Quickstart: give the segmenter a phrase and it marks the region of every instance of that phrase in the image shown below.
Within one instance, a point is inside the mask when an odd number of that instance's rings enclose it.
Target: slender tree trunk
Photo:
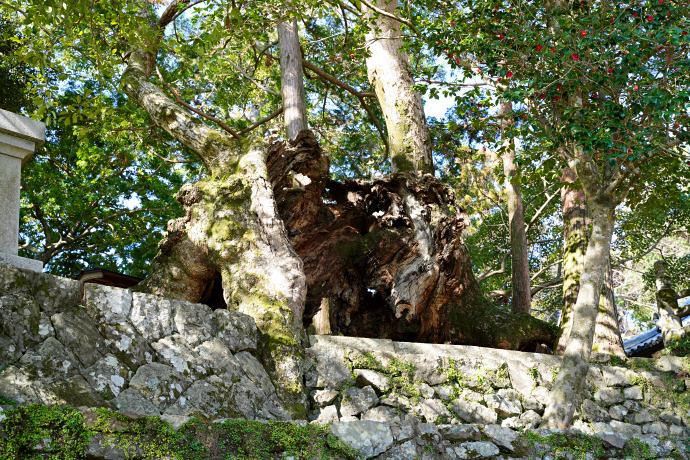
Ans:
[[[572,326],[572,311],[578,295],[580,278],[584,264],[584,257],[587,246],[589,221],[584,191],[571,186],[564,186],[561,190],[564,239],[563,254],[564,265],[563,304],[560,324],[561,334],[555,352],[558,356],[564,354]],[[625,354],[620,331],[613,287],[612,270],[609,262],[605,275],[596,323],[593,350],[625,357]],[[565,183],[576,183],[577,177],[571,168],[564,168],[561,181]]]
[[[385,118],[390,147],[391,163],[391,172],[417,171],[427,173],[433,173],[432,144],[423,108],[421,96],[413,88],[414,82],[411,76],[408,55],[401,51],[402,43],[400,24],[389,18],[378,15],[370,31],[366,35],[366,43],[370,56],[366,61],[369,79],[375,90]],[[377,0],[375,4],[379,8],[394,14],[398,4],[398,0]],[[364,7],[370,17],[374,14]]]
[[[656,289],[657,287],[656,299],[659,317],[659,325],[662,335],[664,346],[668,346],[671,341],[677,340],[683,338],[686,334],[683,328],[681,318],[675,313],[679,310],[678,301],[678,296],[673,288],[670,280],[666,274],[668,267],[667,263],[662,260],[654,262]]]
[[[615,221],[616,198],[599,184],[597,173],[591,164],[582,165],[579,157],[570,167],[579,166],[578,175],[583,182],[590,216],[593,223],[590,237],[585,255],[578,296],[573,311],[572,328],[560,369],[543,416],[541,428],[566,428],[571,425],[575,409],[581,398],[580,392],[588,371],[601,292],[610,256],[610,243]]]
[[[599,305],[599,312],[597,316],[594,336],[593,351],[618,356],[624,359],[626,356],[621,335],[617,309],[613,284],[613,272],[610,261],[606,270]]]
[[[284,110],[283,116],[287,139],[294,140],[299,132],[308,128],[306,109],[306,101],[303,80],[302,57],[300,47],[297,21],[294,17],[291,22],[283,22],[279,24],[278,29],[280,54],[281,88]]]
[[[565,351],[566,345],[569,339],[572,326],[572,314],[579,290],[579,281],[584,263],[584,257],[587,245],[587,220],[584,190],[569,185],[561,187],[564,244],[563,249],[563,307],[560,322],[561,335],[555,350],[555,354],[562,355]],[[573,170],[569,168],[564,168],[560,181],[567,184],[575,184],[577,177]]]
[[[143,290],[173,298],[198,302],[211,282],[220,276],[227,307],[248,314],[254,318],[261,333],[260,354],[274,384],[277,395],[293,417],[302,418],[306,415],[302,347],[303,340],[302,315],[306,293],[306,283],[302,262],[292,248],[277,210],[266,167],[267,146],[254,142],[238,142],[224,133],[214,130],[179,107],[158,87],[149,81],[155,58],[155,43],[145,47],[134,46],[122,79],[125,93],[137,104],[144,109],[155,123],[200,157],[209,171],[208,177],[194,184],[186,184],[177,195],[183,206],[186,216],[169,221],[166,236],[161,243],[149,277],[142,285]],[[150,25],[154,31],[157,26],[155,22]]]
[[[506,135],[503,141],[502,155],[505,179],[504,184],[506,193],[510,232],[512,287],[512,312],[518,312],[529,313],[531,304],[530,291],[530,276],[522,199],[520,186],[517,181],[517,166],[515,162],[515,150],[513,137]],[[512,111],[512,103],[503,101],[500,107],[500,113],[503,117],[502,122],[502,130],[504,134],[510,123],[509,118]]]

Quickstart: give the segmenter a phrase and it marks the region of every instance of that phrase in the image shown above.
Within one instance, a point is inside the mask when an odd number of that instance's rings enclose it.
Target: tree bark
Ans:
[[[281,79],[281,89],[284,111],[284,123],[287,139],[294,140],[299,132],[308,128],[306,109],[306,102],[303,79],[302,57],[299,40],[299,32],[296,17],[289,22],[283,22],[278,25]]]
[[[678,297],[666,273],[668,268],[668,264],[662,260],[654,262],[655,277],[655,281],[657,289],[656,294],[656,299],[659,318],[658,324],[662,334],[664,346],[668,346],[670,342],[683,338],[686,334],[683,328],[681,318],[675,313],[679,311]]]
[[[178,195],[186,216],[169,221],[166,236],[160,244],[149,278],[142,284],[141,289],[164,296],[194,302],[200,301],[210,284],[221,277],[226,307],[252,315],[261,333],[261,356],[273,381],[278,396],[293,417],[304,418],[306,399],[302,368],[302,344],[304,337],[302,318],[306,287],[302,263],[289,242],[277,211],[266,168],[266,146],[256,142],[234,140],[223,132],[215,131],[176,105],[161,89],[148,81],[155,61],[155,46],[147,44],[145,52],[143,46],[133,46],[127,67],[122,78],[125,93],[137,104],[144,109],[155,123],[200,157],[209,171],[208,178],[183,186]]]
[[[570,185],[564,185],[561,189],[564,243],[563,248],[563,306],[559,325],[561,333],[555,352],[559,355],[563,355],[569,338],[572,325],[572,314],[579,290],[579,281],[584,263],[584,257],[587,245],[587,219],[584,190]],[[564,168],[561,178],[561,183],[575,184],[578,178],[571,168]]]
[[[313,135],[303,131],[294,142],[273,144],[269,156],[269,170],[279,208],[294,247],[304,262],[308,288],[304,324],[312,323],[315,330],[355,336],[422,342],[470,344],[505,348],[534,350],[539,343],[552,344],[556,334],[553,327],[526,314],[512,314],[494,306],[484,298],[472,271],[472,264],[461,234],[467,223],[467,215],[457,206],[451,190],[429,175],[410,177],[398,175],[382,180],[336,182],[329,178],[328,157],[324,156]],[[454,215],[449,212],[451,205],[458,210]]]
[[[599,182],[598,172],[591,163],[586,161],[584,156],[580,150],[570,163],[583,184],[589,212],[593,225],[586,251],[577,300],[573,309],[572,328],[560,369],[543,416],[541,427],[566,429],[572,422],[574,412],[581,398],[580,392],[588,370],[600,297],[606,270],[610,261],[610,243],[615,220],[615,209],[619,200]]]
[[[512,290],[511,308],[514,313],[530,313],[531,297],[529,262],[527,252],[527,244],[522,199],[520,186],[517,180],[517,166],[515,162],[515,150],[513,137],[506,136],[506,131],[511,122],[509,120],[512,109],[512,103],[503,100],[500,107],[500,115],[502,115],[502,132],[504,136],[502,150],[502,157],[505,177],[504,184],[508,211],[510,234],[511,256]]]
[[[597,315],[594,336],[593,346],[592,350],[595,352],[604,353],[621,357],[626,359],[626,356],[620,331],[620,328],[613,284],[613,272],[610,260],[606,270],[599,305],[599,312]]]
[[[563,306],[560,323],[561,333],[555,353],[561,356],[564,352],[569,338],[572,325],[572,311],[578,295],[580,278],[583,269],[585,252],[587,247],[589,220],[587,216],[587,210],[584,190],[571,186],[564,186],[561,190],[564,240],[563,253],[564,266],[563,277]],[[596,323],[593,347],[594,351],[626,357],[618,323],[618,316],[613,287],[612,270],[609,262],[605,275]],[[565,167],[561,178],[561,182],[574,184],[578,179],[572,169]]]
[[[374,88],[385,118],[390,148],[392,173],[412,171],[416,172],[433,173],[432,144],[424,112],[421,96],[413,88],[414,83],[409,66],[409,56],[400,50],[403,46],[400,24],[392,19],[376,14],[364,6],[367,17],[375,19],[371,29],[366,35],[366,45],[370,55],[366,60],[369,80]],[[376,0],[376,7],[394,14],[398,4],[398,0]]]

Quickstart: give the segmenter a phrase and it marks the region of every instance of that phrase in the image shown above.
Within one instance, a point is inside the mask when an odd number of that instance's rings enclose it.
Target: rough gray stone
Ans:
[[[608,412],[600,407],[591,400],[589,399],[585,399],[580,408],[581,415],[584,420],[591,422],[608,422],[611,418]]]
[[[312,422],[317,424],[322,425],[329,423],[334,422],[339,420],[338,413],[337,409],[335,405],[331,405],[318,409],[317,409],[312,418]]]
[[[493,424],[497,422],[497,413],[493,410],[473,401],[466,401],[462,399],[457,399],[451,403],[451,410],[456,414],[464,421],[468,423]]]
[[[174,300],[173,305],[174,316],[173,319],[175,331],[182,335],[188,344],[193,347],[216,336],[217,332],[215,317],[210,307],[206,305]]]
[[[133,293],[131,313],[130,315],[131,323],[141,336],[150,342],[154,342],[172,334],[174,330],[174,320],[173,301],[167,298],[155,295],[135,292]]]
[[[135,416],[150,416],[148,415],[160,416],[161,414],[160,410],[142,395],[140,392],[133,388],[127,388],[118,395],[113,401],[116,406],[121,412]]]
[[[430,386],[427,384],[423,382],[420,383],[416,385],[416,387],[419,392],[420,395],[424,398],[429,399],[433,398],[434,394],[434,389]]]
[[[340,408],[340,412],[343,417],[352,416],[356,416],[365,411],[375,406],[380,401],[374,390],[369,386],[362,389],[355,387],[350,387],[344,391]]]
[[[384,405],[393,407],[398,408],[402,410],[409,410],[412,406],[408,398],[402,395],[400,395],[393,393],[386,396],[380,400],[380,403]]]
[[[175,370],[173,367],[159,363],[152,363],[139,367],[139,368],[129,383],[130,388],[136,389],[147,400],[162,411],[174,403],[187,389],[191,384],[191,380]]]
[[[519,416],[519,426],[524,428],[533,429],[539,426],[541,422],[541,416],[536,411],[528,410]],[[514,428],[513,426],[509,428]]]
[[[0,291],[3,295],[12,294],[24,294],[32,296],[37,277],[39,276],[38,273],[28,270],[24,270],[11,266],[0,263]]]
[[[181,334],[174,334],[158,341],[152,344],[152,348],[157,352],[163,363],[171,365],[175,370],[183,375],[196,379],[202,379],[210,373],[210,369],[207,368],[206,363],[195,351],[193,351]]]
[[[60,313],[54,314],[51,318],[55,331],[56,337],[60,342],[71,350],[84,367],[88,367],[92,365],[108,351],[104,339],[98,331],[97,327],[83,309],[79,308],[75,308],[70,313]]]
[[[417,445],[414,440],[409,440],[394,446],[389,450],[377,457],[377,460],[408,460],[412,459],[419,458],[417,451]]]
[[[99,324],[117,325],[128,321],[132,303],[132,294],[131,290],[90,283],[84,284],[84,302],[88,315]]]
[[[37,403],[41,401],[33,386],[31,377],[20,369],[14,366],[10,366],[0,371],[0,394],[16,401],[21,404]]]
[[[218,335],[224,342],[234,353],[242,351],[256,351],[258,340],[258,330],[252,317],[242,313],[229,310],[220,309],[214,311],[218,324]]]
[[[226,395],[230,394],[232,382],[227,382],[214,375],[205,379],[196,381],[180,395],[172,405],[165,410],[164,414],[180,416],[190,416],[196,413],[201,414],[210,418],[233,418],[243,415],[225,406]]]
[[[634,375],[632,372],[626,369],[618,367],[602,366],[601,371],[602,369],[603,378],[606,386],[613,387],[628,387],[631,385],[630,380],[631,376]]]
[[[328,405],[332,403],[339,394],[336,390],[332,389],[325,389],[323,390],[314,390],[310,393],[310,397],[317,407],[323,407]]]
[[[155,352],[140,334],[135,330],[131,324],[127,322],[115,325],[105,324],[99,324],[99,330],[104,338],[107,346],[111,353],[131,369],[134,370],[143,365],[153,362]]]
[[[626,443],[627,437],[622,436],[619,434],[612,431],[601,431],[593,434],[598,438],[608,444],[608,445],[618,449],[622,449]]]
[[[121,446],[111,441],[104,433],[95,433],[91,438],[89,443],[85,451],[86,458],[98,460],[126,460],[134,458],[140,458],[145,453],[133,445],[125,445]]]
[[[242,376],[240,380],[233,385],[231,391],[226,397],[224,406],[227,406],[227,411],[236,413],[235,418],[253,419],[260,418],[264,410],[264,404],[270,397],[274,395],[273,386],[270,380],[258,383],[247,376]]]
[[[669,428],[669,432],[670,436],[677,437],[687,437],[688,435],[688,431],[685,427],[678,425],[671,425]]]
[[[308,370],[305,375],[305,383],[308,388],[330,388],[339,389],[345,386],[354,384],[350,370],[346,364],[344,350],[333,347],[317,346],[306,349],[306,353],[314,359],[314,367]]]
[[[644,434],[652,434],[660,436],[668,436],[669,432],[668,426],[662,422],[656,422],[643,425],[642,429]]]
[[[418,404],[412,406],[413,412],[421,417],[429,423],[436,423],[448,421],[453,417],[446,407],[443,402],[437,399],[426,399],[420,398]]]
[[[633,387],[625,388],[623,392],[625,399],[632,400],[642,400],[644,397],[642,389],[638,387],[634,386]]]
[[[598,389],[594,396],[594,400],[597,402],[608,405],[621,403],[625,400],[624,396],[619,388],[611,387],[606,387]]]
[[[636,401],[628,400],[624,402],[623,406],[631,412],[636,412],[642,409],[642,405],[638,402]]]
[[[13,340],[6,336],[0,335],[0,368],[7,366],[16,361],[20,358],[22,353],[20,351],[16,346]]]
[[[49,315],[57,313],[70,311],[75,307],[81,303],[83,295],[83,283],[79,281],[53,275],[43,273],[39,273],[34,280],[32,294],[37,303],[42,311]],[[0,292],[4,291],[0,288]]]
[[[540,377],[536,368],[530,368],[520,361],[514,360],[508,360],[507,364],[511,382],[514,389],[524,396],[530,395],[537,386],[538,381]]]
[[[31,379],[54,379],[58,380],[65,379],[78,375],[79,371],[79,362],[72,352],[65,347],[55,338],[50,337],[37,347],[25,353],[22,357],[19,362],[20,367],[29,375]]]
[[[257,418],[264,420],[269,420],[292,421],[292,414],[286,410],[283,403],[280,399],[277,394],[274,393],[265,400]],[[299,424],[305,421],[294,420],[294,423]]]
[[[544,407],[543,399],[541,400],[537,399],[533,394],[528,396],[524,396],[522,401],[523,409],[527,410],[531,410],[539,413],[543,413]]]
[[[114,355],[109,354],[95,362],[92,366],[82,370],[82,374],[92,387],[107,399],[111,399],[119,395],[129,380],[132,373],[129,368],[122,363],[118,361]]]
[[[435,395],[438,398],[444,401],[447,401],[451,399],[451,398],[454,394],[453,388],[447,385],[442,385],[434,387]]]
[[[498,455],[500,452],[499,448],[493,443],[482,441],[476,442],[467,442],[452,446],[453,448],[457,459],[488,458],[492,458]]]
[[[8,354],[21,356],[28,348],[39,343],[44,339],[40,333],[40,327],[41,313],[37,303],[33,297],[23,293],[5,295],[0,294],[0,335],[10,338],[15,348],[14,352],[8,352]]]
[[[415,416],[407,414],[408,415],[401,415],[401,421],[399,424],[391,426],[391,430],[394,438],[396,442],[404,441],[415,438],[417,434],[417,430],[416,428],[420,423],[418,419]]]
[[[439,425],[439,431],[444,440],[452,442],[477,441],[481,439],[481,434],[476,425],[452,424]]]
[[[609,414],[612,419],[622,421],[628,413],[628,409],[624,406],[620,405],[616,405],[609,408]]]
[[[187,422],[192,419],[192,417],[179,415],[164,414],[163,414],[160,419],[170,424],[174,429],[178,429]]]
[[[336,437],[357,451],[366,459],[375,457],[386,451],[392,446],[394,442],[391,430],[389,426],[383,423],[366,420],[359,420],[351,422],[334,422],[330,428],[330,432]]]
[[[225,341],[219,338],[215,338],[204,342],[193,349],[200,358],[204,366],[215,374],[227,380],[236,380],[243,373],[240,363],[233,355],[231,350],[227,345]]]
[[[402,355],[398,357],[400,361],[412,364],[415,368],[415,372],[414,379],[427,383],[429,385],[437,385],[447,381],[447,376],[441,372],[443,365],[443,360],[438,356],[420,355],[416,355]]]
[[[371,370],[361,369],[355,369],[354,373],[356,377],[356,384],[361,387],[372,386],[377,392],[379,394],[386,392],[390,389],[390,379],[386,376],[380,373]]]
[[[398,410],[394,408],[386,406],[378,406],[372,408],[361,414],[361,420],[369,420],[388,423],[400,423],[402,420]]]
[[[651,422],[655,421],[655,417],[647,410],[642,410],[628,417],[629,420],[636,424],[642,424]]]
[[[664,422],[671,425],[681,425],[682,423],[681,419],[679,416],[672,412],[665,412],[661,414],[660,413],[659,419]]]
[[[610,421],[610,425],[613,429],[613,431],[622,435],[630,437],[642,433],[642,431],[640,427],[636,425],[628,424],[630,423],[621,422],[614,420]]]
[[[437,426],[433,423],[421,423],[416,426],[416,436],[417,440],[421,439],[430,443],[435,444],[439,443],[441,439],[441,435]]]
[[[502,417],[509,417],[521,414],[522,410],[518,402],[509,400],[497,394],[484,395],[487,406],[497,412],[498,415]]]
[[[269,376],[260,362],[251,354],[248,352],[244,351],[238,353],[234,356],[238,363],[241,370],[242,379],[249,379],[254,385],[252,392],[258,396],[262,395],[266,398],[275,393],[275,388]]]
[[[490,441],[506,451],[510,453],[514,452],[517,446],[517,442],[519,438],[519,434],[511,429],[497,425],[486,425],[483,430],[484,434],[488,437]]]
[[[80,374],[75,376],[63,379],[43,379],[33,383],[44,405],[69,405],[75,407],[109,407],[110,405],[97,391],[93,389],[85,379]]]

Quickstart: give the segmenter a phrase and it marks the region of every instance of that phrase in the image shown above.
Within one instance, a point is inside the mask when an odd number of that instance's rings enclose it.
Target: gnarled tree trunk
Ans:
[[[146,52],[144,46],[133,46],[127,68],[122,77],[124,90],[131,99],[146,111],[155,123],[200,157],[209,172],[207,177],[192,185],[185,185],[178,194],[186,216],[168,222],[167,235],[161,243],[149,277],[142,286],[143,290],[173,298],[196,302],[201,300],[214,283],[221,282],[226,307],[252,315],[261,333],[261,355],[283,404],[294,417],[304,418],[306,398],[302,372],[302,346],[303,338],[302,317],[306,288],[302,262],[287,239],[282,222],[277,211],[266,167],[266,145],[235,140],[225,133],[215,131],[173,103],[161,89],[148,81],[156,56],[150,52],[156,47],[148,44]],[[158,26],[155,22],[151,24],[153,31]]]
[[[430,175],[396,175],[384,180],[335,182],[329,178],[329,163],[311,133],[304,131],[295,142],[274,144],[269,154],[268,165],[279,209],[294,247],[304,262],[308,288],[305,311],[305,325],[314,321],[320,331],[331,330],[334,334],[439,343],[447,342],[507,348],[529,348],[539,342],[552,343],[555,336],[553,327],[526,314],[514,314],[494,306],[484,298],[473,274],[468,251],[461,234],[467,223],[467,215],[460,209],[454,216],[449,210],[455,202],[451,191]]]

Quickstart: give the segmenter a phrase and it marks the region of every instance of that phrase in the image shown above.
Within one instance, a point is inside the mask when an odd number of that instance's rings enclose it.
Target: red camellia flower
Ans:
[[[578,61],[579,59],[579,54],[576,53],[572,54],[572,56],[573,60]]]
[[[639,15],[636,13],[637,12],[633,13],[633,17],[637,17]]]
[[[541,46],[543,45],[537,45],[536,48],[537,51],[541,51],[543,47]]]
[[[687,31],[683,31],[682,34],[682,35],[687,36],[688,34],[688,32]]]
[[[647,19],[648,23],[649,22],[653,21],[654,17],[652,15],[648,15],[646,19]]]
[[[557,89],[559,89],[559,91],[562,87],[562,84],[558,83],[560,84],[557,84]]]
[[[350,57],[351,59],[355,57],[355,55],[354,54],[350,54]]]
[[[634,85],[633,90],[638,91],[636,90],[640,90],[639,89],[638,85]]]
[[[582,30],[584,31],[581,31],[581,37],[585,37],[587,35],[587,31],[586,30]]]
[[[555,98],[554,96],[554,101],[557,102],[560,100],[560,97],[556,96]]]
[[[611,68],[609,68],[608,71],[609,74],[613,73],[613,69]]]
[[[502,35],[501,33],[499,36],[499,39],[503,39],[504,37],[503,33]]]
[[[509,72],[506,74],[506,78],[511,78],[513,76],[513,72]]]

